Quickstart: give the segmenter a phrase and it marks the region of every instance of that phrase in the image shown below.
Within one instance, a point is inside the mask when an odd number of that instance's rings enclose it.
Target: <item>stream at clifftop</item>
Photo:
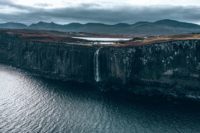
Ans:
[[[0,133],[28,133],[26,132],[35,133],[75,133],[200,133],[200,103],[196,102],[189,103],[187,102],[182,102],[164,101],[159,99],[153,100],[142,98],[133,98],[131,99],[113,94],[111,92],[107,93],[100,92],[92,88],[80,85],[75,85],[68,83],[44,79],[39,77],[33,76],[30,74],[19,69],[4,65],[0,65]]]

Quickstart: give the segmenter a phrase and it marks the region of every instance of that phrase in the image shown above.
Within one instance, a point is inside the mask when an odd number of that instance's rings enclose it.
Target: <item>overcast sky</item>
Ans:
[[[173,19],[183,21],[196,23],[200,24],[200,0],[0,0],[0,22],[22,22],[27,24],[34,23],[41,21],[60,23],[81,22],[79,23],[95,22],[110,23],[108,24],[119,23],[134,23],[138,21],[154,21],[162,19]]]

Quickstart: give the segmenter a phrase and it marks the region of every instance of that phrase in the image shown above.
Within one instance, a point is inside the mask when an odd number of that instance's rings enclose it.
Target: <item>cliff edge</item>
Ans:
[[[97,86],[101,89],[106,90],[124,90],[132,93],[146,95],[163,95],[176,97],[199,98],[200,94],[200,35],[196,34],[192,35],[153,37],[142,40],[134,40],[122,43],[107,45],[93,45],[93,43],[83,40],[71,38],[63,34],[48,33],[35,31],[13,30],[0,30],[0,62],[15,66],[21,68],[48,78],[66,81],[73,81],[92,84]]]

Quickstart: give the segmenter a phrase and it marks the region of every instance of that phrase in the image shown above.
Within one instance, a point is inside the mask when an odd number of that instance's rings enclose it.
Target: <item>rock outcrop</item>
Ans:
[[[66,81],[73,81],[92,84],[99,86],[104,90],[123,90],[137,94],[148,95],[162,95],[178,97],[185,97],[196,98],[200,97],[200,40],[196,39],[190,40],[177,40],[138,46],[117,46],[113,45],[106,46],[90,45],[77,43],[57,42],[49,42],[25,39],[14,34],[9,34],[6,32],[0,32],[0,62],[12,65],[40,75],[44,77]]]

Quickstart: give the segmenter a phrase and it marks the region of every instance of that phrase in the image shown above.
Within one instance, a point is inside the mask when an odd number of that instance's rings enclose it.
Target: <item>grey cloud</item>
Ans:
[[[9,0],[0,0],[0,5],[3,6],[7,6],[21,9],[22,7],[24,10],[25,6],[17,5],[13,3]]]
[[[30,11],[27,13],[22,13],[18,15],[7,15],[0,13],[0,20],[3,21],[13,21],[29,23],[41,21],[45,21],[50,22],[50,21],[66,23],[71,22],[92,22],[115,23],[119,23],[123,22],[128,23],[133,23],[139,21],[154,21],[162,19],[173,19],[183,21],[193,22],[197,22],[200,21],[200,8],[198,7],[167,7],[169,6],[161,7],[152,6],[150,7],[139,7],[127,6],[109,9],[103,8],[98,8],[99,5],[94,4],[80,5],[77,7],[66,8],[52,9],[47,9],[28,7],[16,5],[8,2],[4,2],[0,1],[0,4],[8,5],[17,8]]]
[[[25,6],[13,3],[12,1],[8,0],[0,0],[0,6],[6,6],[18,9],[19,10],[26,10],[31,12],[34,11],[38,10],[40,8],[36,8],[29,6]]]

